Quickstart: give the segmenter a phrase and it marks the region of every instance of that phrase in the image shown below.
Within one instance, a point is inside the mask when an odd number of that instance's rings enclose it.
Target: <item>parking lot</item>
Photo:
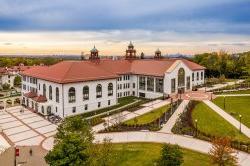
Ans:
[[[16,106],[18,107],[13,107],[8,109],[5,111],[1,111],[0,114],[0,126],[3,131],[3,132],[14,145],[23,146],[29,146],[40,145],[41,142],[46,138],[52,136],[56,134],[57,125],[53,124],[41,116],[37,114],[25,109],[21,113],[21,106]]]

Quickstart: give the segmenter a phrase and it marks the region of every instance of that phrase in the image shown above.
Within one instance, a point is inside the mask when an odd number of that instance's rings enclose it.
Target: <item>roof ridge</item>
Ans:
[[[63,81],[69,72],[73,65],[73,61],[70,61],[70,66],[63,76],[61,80],[59,81]]]

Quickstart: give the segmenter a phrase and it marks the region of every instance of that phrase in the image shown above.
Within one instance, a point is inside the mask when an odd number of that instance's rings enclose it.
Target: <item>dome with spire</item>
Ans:
[[[94,44],[94,48],[89,52],[98,52],[98,51],[95,46]]]
[[[161,53],[160,49],[159,48],[154,52],[157,53]]]

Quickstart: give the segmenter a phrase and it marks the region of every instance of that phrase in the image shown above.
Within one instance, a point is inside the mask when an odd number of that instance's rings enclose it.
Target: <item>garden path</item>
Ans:
[[[226,112],[212,102],[208,100],[204,100],[203,102],[207,105],[213,110],[226,120],[231,124],[237,128],[239,128],[240,126],[240,122],[234,118]],[[250,138],[250,129],[243,124],[241,123],[241,132],[246,135],[246,136]]]
[[[175,124],[175,123],[181,114],[183,112],[184,112],[185,109],[189,102],[189,100],[183,100],[182,102],[177,109],[170,118],[167,122],[167,123],[163,125],[162,130],[161,128],[160,132],[168,133],[172,133],[171,130]]]

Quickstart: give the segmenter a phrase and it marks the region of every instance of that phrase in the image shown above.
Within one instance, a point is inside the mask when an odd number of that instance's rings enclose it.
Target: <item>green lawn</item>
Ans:
[[[154,121],[163,115],[165,112],[170,110],[170,105],[167,105],[163,106],[159,108],[147,113],[140,116],[136,117],[137,121],[138,122],[136,123],[141,125],[150,123]],[[134,120],[135,118],[132,119],[125,122],[124,123],[128,125],[133,125],[135,124],[135,120]]]
[[[118,100],[118,104],[117,104],[113,106],[101,109],[94,111],[88,112],[81,115],[81,116],[85,118],[88,117],[92,116],[96,114],[98,114],[109,111],[115,109],[117,109],[118,108],[134,102],[136,100],[143,100],[133,96],[128,96],[128,97],[119,98]]]
[[[240,90],[238,91],[226,92],[218,93],[219,95],[230,94],[250,94],[250,90]]]
[[[201,102],[197,104],[192,112],[192,116],[193,124],[196,118],[198,121],[198,128],[199,130],[208,134],[214,135],[217,136],[227,136],[232,138],[236,140],[245,141],[249,141],[250,139],[248,138],[244,135],[238,132],[240,131],[237,129],[215,112],[208,107],[207,105],[202,102]]]
[[[242,115],[242,123],[246,125],[246,126],[250,128],[250,106],[249,108],[250,100],[250,96],[227,96],[225,99],[225,111],[232,115],[233,116],[238,120],[239,120],[239,115]],[[212,101],[214,102],[214,103],[223,109],[224,109],[224,97],[218,97]]]
[[[155,162],[160,156],[161,148],[162,148],[162,144],[149,143],[129,143],[127,144],[114,144],[114,146],[117,156],[116,165],[123,166],[153,166]],[[184,155],[184,161],[183,166],[208,166],[212,165],[210,161],[210,159],[208,155],[204,154],[194,151],[186,149],[182,149],[182,151]]]

